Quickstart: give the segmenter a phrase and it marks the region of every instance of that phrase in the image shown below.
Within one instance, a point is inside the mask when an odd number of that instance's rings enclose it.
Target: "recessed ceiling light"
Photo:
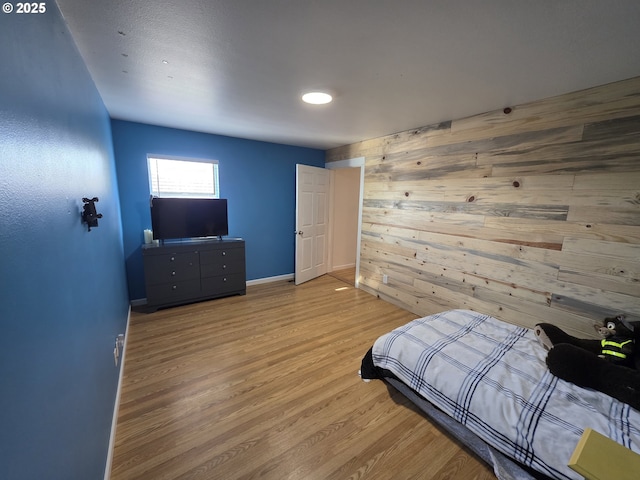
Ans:
[[[162,60],[163,65],[164,64],[168,64],[169,62],[166,60]]]
[[[307,103],[314,104],[326,104],[332,101],[332,96],[327,93],[321,92],[310,92],[302,95],[302,100]]]

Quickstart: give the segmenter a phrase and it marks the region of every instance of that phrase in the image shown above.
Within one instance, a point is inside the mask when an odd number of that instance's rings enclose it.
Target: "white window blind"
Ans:
[[[219,198],[218,162],[214,160],[196,160],[169,158],[154,156],[148,156],[148,165],[151,195],[159,197]]]

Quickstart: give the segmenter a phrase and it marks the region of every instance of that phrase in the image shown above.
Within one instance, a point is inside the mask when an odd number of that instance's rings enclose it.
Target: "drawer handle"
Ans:
[[[227,268],[226,264],[223,264],[222,268],[225,269]]]
[[[177,285],[172,285],[172,290],[177,290]]]
[[[174,272],[173,270],[171,273],[171,276],[175,276],[176,274],[175,270]]]
[[[223,281],[226,282],[227,280],[226,276],[225,278],[224,276]]]
[[[175,257],[171,257],[170,260],[170,261],[174,262],[172,261],[175,261]]]
[[[224,250],[222,253],[222,256],[226,256],[226,252]]]

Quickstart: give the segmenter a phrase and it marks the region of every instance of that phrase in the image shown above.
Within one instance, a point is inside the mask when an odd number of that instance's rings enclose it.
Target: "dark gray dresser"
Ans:
[[[245,240],[234,238],[224,239],[189,240],[173,242],[166,242],[160,245],[146,244],[142,246],[147,302],[147,310],[154,311],[161,308],[232,295],[244,295],[246,291]]]

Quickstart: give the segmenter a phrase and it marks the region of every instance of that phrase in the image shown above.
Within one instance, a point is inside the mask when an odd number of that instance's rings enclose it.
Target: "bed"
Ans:
[[[597,391],[584,389],[559,379],[550,373],[545,363],[546,351],[538,342],[532,330],[503,322],[493,317],[468,310],[453,310],[414,320],[378,338],[362,360],[361,377],[366,380],[383,379],[402,392],[435,421],[491,465],[499,480],[532,479],[583,479],[566,465],[585,428],[592,428],[633,451],[640,452],[640,413],[623,403]]]

